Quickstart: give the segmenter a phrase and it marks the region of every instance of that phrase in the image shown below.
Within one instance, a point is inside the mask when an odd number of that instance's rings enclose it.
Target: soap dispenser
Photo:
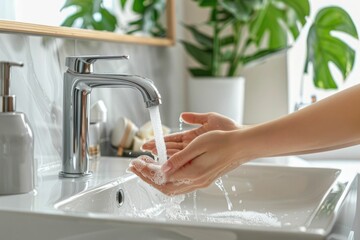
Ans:
[[[9,94],[10,82],[10,69],[14,66],[22,67],[23,63],[3,62],[0,61],[0,143],[0,195],[5,195],[26,193],[32,191],[34,188],[34,144],[33,133],[28,120],[25,114],[20,112],[15,112],[15,96]]]

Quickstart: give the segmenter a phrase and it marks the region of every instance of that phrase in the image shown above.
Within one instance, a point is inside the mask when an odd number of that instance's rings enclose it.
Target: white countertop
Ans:
[[[94,168],[94,174],[90,177],[75,179],[58,178],[59,167],[51,170],[42,172],[37,177],[36,190],[26,194],[4,196],[0,196],[0,210],[15,211],[39,212],[48,213],[57,213],[58,211],[52,206],[56,203],[76,194],[90,189],[96,186],[104,184],[120,177],[125,178],[131,175],[125,171],[127,168],[131,159],[125,158],[119,158],[105,157],[100,159]],[[338,168],[347,171],[360,173],[360,160],[317,160],[307,161],[294,157],[279,157],[281,158],[262,159],[254,162],[255,164],[259,163],[293,166],[303,166],[329,168]]]
[[[40,172],[37,178],[36,190],[26,194],[6,196],[0,196],[0,228],[1,236],[8,236],[4,233],[11,228],[10,237],[18,236],[17,240],[30,235],[28,231],[17,230],[16,224],[28,221],[23,213],[31,213],[49,216],[45,219],[38,219],[38,222],[35,221],[26,223],[30,229],[31,224],[43,224],[49,221],[61,221],[56,229],[49,228],[44,230],[41,237],[35,233],[29,239],[46,239],[46,234],[50,234],[56,239],[82,239],[84,238],[68,238],[63,236],[72,236],[70,235],[64,235],[64,229],[71,229],[75,222],[82,222],[84,228],[90,226],[96,226],[96,221],[90,222],[83,216],[76,216],[76,214],[69,214],[55,208],[54,204],[70,197],[76,194],[109,182],[119,178],[127,178],[131,175],[126,172],[130,159],[122,158],[112,158],[106,157],[99,160],[98,164],[93,164],[94,173],[91,177],[76,179],[62,179],[58,177],[59,168],[55,168],[51,170]],[[283,158],[263,159],[259,160],[253,164],[273,163],[277,165],[298,166],[310,166],[328,168],[338,168],[347,171],[360,173],[360,160],[317,160],[307,161],[294,157],[281,157]],[[119,228],[116,221],[102,219],[107,222],[107,225],[113,229]],[[358,202],[356,226],[360,226],[360,203]],[[360,239],[359,233],[355,233],[358,234],[357,239]],[[12,238],[3,238],[7,240]],[[56,215],[56,219],[52,217]],[[357,194],[360,195],[360,190]]]
[[[120,177],[127,178],[130,174],[125,171],[129,164],[130,159],[122,158],[112,158],[106,157],[98,160],[97,164],[94,164],[92,169],[94,173],[90,177],[86,177],[74,179],[70,178],[59,178],[58,174],[60,170],[60,167],[54,167],[53,169],[41,172],[36,177],[36,189],[26,194],[12,195],[0,195],[0,210],[13,211],[19,211],[43,213],[58,213],[60,212],[53,207],[55,203],[70,197],[76,194],[106,183]]]

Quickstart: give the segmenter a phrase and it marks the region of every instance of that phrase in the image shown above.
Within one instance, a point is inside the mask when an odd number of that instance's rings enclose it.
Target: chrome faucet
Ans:
[[[89,155],[88,151],[89,137],[88,133],[90,106],[90,94],[93,88],[104,87],[115,88],[132,88],[137,89],[141,93],[147,108],[161,104],[161,96],[151,80],[146,78],[134,75],[110,74],[99,74],[93,73],[93,66],[95,61],[100,60],[108,60],[113,59],[128,60],[129,56],[74,56],[72,57],[67,57],[65,63],[68,68],[64,75],[63,104],[63,161],[62,170],[59,175],[65,177],[75,178],[90,175],[89,166]]]

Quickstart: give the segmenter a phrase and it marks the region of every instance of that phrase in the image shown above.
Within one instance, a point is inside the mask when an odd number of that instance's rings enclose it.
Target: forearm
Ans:
[[[355,141],[357,142],[351,142],[344,144],[337,145],[335,146],[319,148],[308,150],[296,152],[293,152],[284,154],[276,155],[278,156],[282,156],[297,155],[301,155],[315,153],[326,151],[336,150],[337,149],[349,147],[355,145],[360,144],[359,141]]]
[[[301,110],[276,120],[265,123],[242,131],[239,136],[246,146],[249,159],[260,157],[286,155],[291,155],[299,153],[307,153],[335,149],[344,146],[348,146],[360,143],[360,85],[357,85],[316,103]]]

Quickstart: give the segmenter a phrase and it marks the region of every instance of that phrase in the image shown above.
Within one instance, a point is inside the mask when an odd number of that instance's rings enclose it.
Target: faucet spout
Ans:
[[[88,149],[89,137],[88,133],[90,109],[90,95],[93,88],[132,88],[138,90],[141,94],[144,100],[146,109],[161,104],[161,97],[157,89],[151,80],[137,75],[107,74],[98,74],[90,72],[85,72],[77,71],[68,66],[68,70],[64,73],[63,116],[63,159],[62,170],[59,175],[62,177],[80,177],[90,175],[89,166],[89,156]],[[92,69],[92,66],[86,66],[87,69]],[[91,58],[93,64],[95,56]],[[67,59],[66,63],[72,62]],[[71,61],[75,57],[71,57]],[[105,57],[101,57],[103,60]]]
[[[88,74],[84,76],[84,74],[80,74],[72,73],[72,78],[75,78],[73,82],[80,89],[80,85],[85,85],[91,89],[96,88],[132,88],[138,90],[141,94],[145,103],[146,108],[159,105],[161,104],[161,97],[157,89],[151,80],[137,75],[132,75],[110,74]],[[71,80],[67,82],[72,82]]]

